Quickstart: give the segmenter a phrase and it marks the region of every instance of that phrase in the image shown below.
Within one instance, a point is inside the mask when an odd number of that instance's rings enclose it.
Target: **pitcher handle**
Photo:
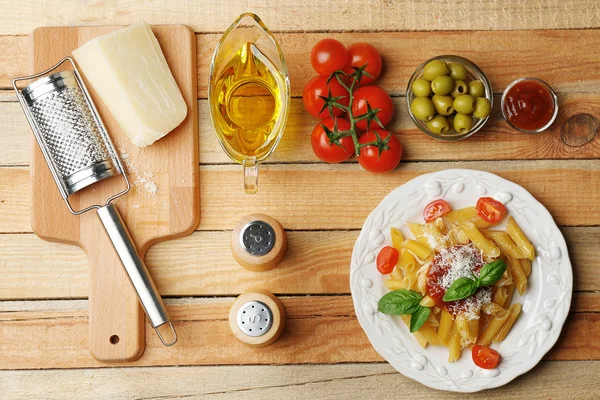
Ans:
[[[244,169],[244,186],[246,194],[255,194],[258,189],[258,164],[255,158],[249,158],[243,160],[242,164]]]

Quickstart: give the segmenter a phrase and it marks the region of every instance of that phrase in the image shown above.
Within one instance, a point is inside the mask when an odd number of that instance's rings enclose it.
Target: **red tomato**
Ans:
[[[492,369],[496,367],[499,363],[500,359],[500,354],[496,351],[490,348],[485,346],[475,345],[472,350],[472,358],[475,364],[479,367],[485,369]]]
[[[347,68],[350,61],[350,56],[343,44],[336,40],[331,38],[327,38],[319,41],[313,46],[311,53],[311,63],[316,72],[323,76],[328,77],[334,72],[338,70],[344,70]]]
[[[386,246],[379,253],[377,257],[377,267],[378,271],[382,274],[388,274],[392,272],[398,261],[399,257],[399,252],[394,247]]]
[[[387,172],[393,170],[400,162],[402,154],[402,146],[398,139],[388,131],[382,130],[377,131],[382,140],[390,136],[391,136],[388,143],[389,149],[381,151],[383,152],[379,156],[379,149],[375,146],[370,145],[361,148],[358,160],[361,166],[366,170],[372,172]],[[373,130],[365,133],[360,138],[358,143],[363,144],[376,141],[376,136]]]
[[[319,113],[325,103],[319,96],[327,97],[330,89],[331,89],[331,97],[345,96],[336,102],[348,106],[348,93],[340,83],[335,79],[331,80],[329,84],[326,83],[327,78],[323,76],[315,76],[305,86],[303,94],[303,102],[306,109],[310,114],[321,119],[330,117],[329,111],[326,109]],[[333,112],[334,116],[338,116],[342,114],[343,110],[334,107]]]
[[[507,210],[505,206],[501,203],[493,198],[487,197],[482,197],[477,201],[476,207],[478,214],[481,218],[487,222],[492,223],[496,223],[502,220],[507,214]]]
[[[382,66],[382,59],[380,54],[375,47],[367,43],[354,43],[349,46],[348,50],[350,61],[349,67],[361,67],[367,64],[365,71],[372,75],[372,77],[363,76],[359,84],[361,86],[370,84],[378,78],[381,72]],[[353,73],[355,69],[349,68],[345,71],[349,74]]]
[[[333,132],[334,126],[334,122],[330,117],[318,123],[312,131],[311,140],[311,145],[316,156],[323,161],[330,163],[338,163],[346,160],[354,154],[354,144],[351,136],[347,136],[339,140],[342,146],[331,144],[327,135],[322,126],[324,125]],[[337,118],[337,126],[339,131],[349,130],[351,127],[349,121],[341,118]]]
[[[354,91],[354,100],[352,108],[352,112],[355,117],[367,113],[368,110],[367,101],[371,108],[372,109],[381,109],[376,115],[385,127],[391,120],[394,113],[394,106],[390,97],[386,91],[377,86],[371,85],[367,86],[361,87]],[[367,130],[367,123],[366,119],[357,122],[356,125],[359,129]],[[371,121],[368,129],[382,129],[375,121]]]
[[[424,208],[423,215],[425,222],[429,222],[433,221],[449,212],[451,209],[450,205],[444,200],[440,199],[431,202]]]

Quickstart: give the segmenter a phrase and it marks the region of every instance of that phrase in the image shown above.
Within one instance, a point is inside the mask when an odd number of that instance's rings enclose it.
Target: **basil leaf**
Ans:
[[[385,314],[398,315],[406,315],[414,313],[420,307],[419,303],[423,297],[420,294],[412,290],[400,289],[385,294],[378,302],[378,311]]]
[[[429,307],[419,306],[418,310],[412,314],[410,322],[410,332],[412,333],[420,329],[427,320],[430,314],[431,309]]]
[[[454,281],[448,289],[443,297],[443,301],[447,302],[451,301],[460,300],[466,298],[470,296],[476,292],[478,288],[478,283],[471,279],[466,277],[462,277]]]
[[[480,272],[480,276],[477,281],[478,281],[478,286],[489,286],[495,283],[501,278],[505,271],[507,267],[504,261],[500,260],[495,261],[487,264],[482,268]]]

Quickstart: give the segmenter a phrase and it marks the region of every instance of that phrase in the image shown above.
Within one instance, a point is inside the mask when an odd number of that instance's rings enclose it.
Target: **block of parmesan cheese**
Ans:
[[[121,128],[135,146],[144,147],[163,137],[183,121],[187,113],[186,104],[169,68],[158,42],[149,25],[144,23],[130,26],[93,39],[74,51],[73,55],[83,74],[105,104]]]

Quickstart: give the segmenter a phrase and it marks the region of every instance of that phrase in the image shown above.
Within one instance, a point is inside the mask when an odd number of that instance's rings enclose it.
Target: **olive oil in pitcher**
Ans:
[[[219,143],[228,156],[236,162],[242,164],[244,171],[244,186],[246,193],[256,193],[258,186],[258,164],[267,158],[274,150],[282,137],[287,119],[290,101],[290,83],[286,65],[279,45],[258,16],[251,13],[245,13],[238,18],[225,33],[216,47],[210,68],[208,93],[211,118]]]
[[[282,89],[285,85],[284,79],[267,58],[262,54],[254,44],[247,42],[237,51],[223,69],[221,75],[216,78],[215,86],[210,98],[211,106],[216,112],[214,116],[215,127],[218,135],[223,142],[233,150],[230,154],[237,162],[242,163],[244,157],[255,157],[260,160],[264,154],[268,154],[276,143],[278,135],[275,125],[282,108]]]

